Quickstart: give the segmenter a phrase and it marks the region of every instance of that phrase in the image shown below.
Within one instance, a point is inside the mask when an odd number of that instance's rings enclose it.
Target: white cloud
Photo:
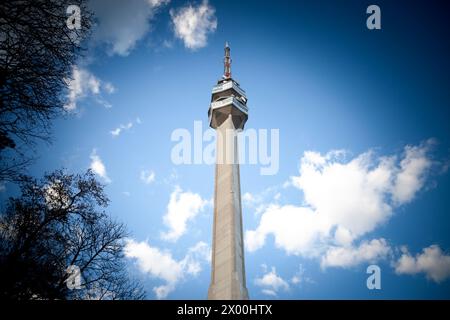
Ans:
[[[207,3],[209,1],[205,0],[197,6],[188,5],[177,10],[171,10],[170,13],[174,28],[175,36],[183,41],[186,48],[193,50],[206,46],[207,42],[207,35],[214,32],[217,27],[217,19],[215,16],[215,9]]]
[[[370,241],[363,241],[358,247],[352,246],[345,247],[333,246],[328,249],[321,260],[321,268],[332,267],[352,267],[362,263],[374,263],[387,257],[391,253],[391,249],[385,239],[381,238],[379,239],[374,239]]]
[[[174,290],[176,285],[180,280],[182,276],[182,267],[179,262],[173,259],[172,255],[168,252],[164,252],[155,247],[151,247],[147,242],[137,242],[133,240],[129,240],[125,247],[125,256],[129,258],[136,258],[139,269],[143,272],[149,274],[153,277],[161,279],[165,281],[165,284],[154,288],[153,289],[158,299],[165,298],[170,292]]]
[[[97,152],[94,148],[90,156],[91,161],[90,168],[93,172],[102,178],[103,178],[106,183],[110,183],[111,181],[107,174],[105,165],[104,164]]]
[[[279,291],[285,291],[289,290],[289,284],[278,275],[277,275],[275,267],[272,267],[270,272],[265,273],[261,278],[256,278],[254,284],[262,288],[262,293],[267,295],[276,296]]]
[[[114,137],[116,137],[120,135],[122,131],[131,129],[133,127],[133,123],[131,122],[126,123],[128,124],[124,124],[118,125],[120,126],[114,129],[115,130],[110,131],[110,134]]]
[[[419,146],[407,146],[405,149],[405,156],[400,165],[400,169],[396,177],[392,193],[394,201],[401,204],[406,203],[412,200],[418,190],[422,188],[424,182],[425,174],[432,164],[432,161],[426,155],[431,145],[434,144],[434,140],[430,139],[426,143]]]
[[[152,277],[164,281],[163,285],[153,287],[153,291],[158,299],[166,298],[176,287],[176,285],[188,275],[197,275],[201,270],[201,264],[210,260],[210,248],[206,243],[200,242],[188,249],[187,253],[183,259],[178,261],[174,259],[169,251],[163,251],[156,247],[152,247],[146,242],[138,242],[128,238],[124,251],[126,257],[136,259],[137,265],[140,271],[148,274]]]
[[[256,230],[250,230],[245,233],[245,245],[249,251],[254,251],[260,248],[264,245],[267,235],[271,234],[274,235],[276,246],[283,249],[290,254],[313,254],[316,248],[314,247],[321,235],[327,235],[329,228],[329,223],[326,221],[320,221],[322,218],[309,208],[289,205],[284,206],[272,205],[266,209],[262,215],[258,226]]]
[[[114,86],[110,83],[102,81],[86,69],[80,68],[76,66],[73,66],[71,79],[66,79],[68,86],[68,101],[66,105],[64,105],[64,109],[68,111],[73,111],[77,109],[77,102],[89,96],[93,97],[97,102],[107,108],[112,107],[102,96],[102,92],[105,92],[109,94],[114,92]]]
[[[188,192],[183,192],[181,188],[177,186],[171,194],[167,210],[163,218],[164,223],[170,230],[161,234],[163,240],[175,241],[186,232],[186,226],[188,221],[193,219],[209,202],[201,198],[199,194]]]
[[[352,246],[353,242],[389,219],[395,208],[412,200],[418,191],[422,189],[432,162],[428,153],[434,141],[430,140],[418,146],[406,146],[403,154],[399,156],[377,157],[371,150],[347,161],[348,154],[343,151],[332,151],[325,155],[309,151],[305,152],[300,162],[299,176],[291,177],[291,185],[301,190],[304,196],[303,206],[271,204],[267,205],[262,214],[256,229],[245,231],[245,243],[248,250],[253,251],[262,247],[268,235],[273,235],[276,246],[283,249],[289,254],[317,257],[325,256],[323,264],[329,266],[343,266],[356,263],[364,260],[359,249]],[[375,252],[374,258],[381,258],[384,254],[382,242],[378,243],[373,241],[361,245],[380,250]],[[345,260],[338,261],[340,257]]]
[[[402,255],[395,264],[395,270],[397,274],[413,274],[424,273],[427,278],[439,283],[449,278],[450,278],[450,255],[445,255],[444,253],[438,245],[432,245],[423,249],[422,253],[418,254],[414,257],[405,249]]]
[[[142,170],[140,174],[140,179],[146,184],[150,184],[155,181],[155,175],[154,171],[148,170]]]
[[[292,178],[293,185],[303,191],[305,201],[315,212],[319,216],[328,222],[330,228],[335,225],[340,227],[347,232],[354,238],[372,230],[377,225],[385,220],[392,213],[392,208],[386,200],[390,188],[392,184],[392,178],[395,173],[394,158],[383,158],[375,159],[371,152],[364,153],[346,163],[340,160],[341,153],[338,154],[331,152],[324,156],[314,152],[306,152],[301,160],[300,175]]]
[[[159,8],[168,3],[170,0],[129,0],[125,1],[119,0],[90,0],[90,7],[98,20],[98,24],[94,29],[93,39],[98,42],[107,44],[109,55],[117,54],[123,56],[127,56],[135,46],[137,42],[143,38],[150,30],[150,22]]]

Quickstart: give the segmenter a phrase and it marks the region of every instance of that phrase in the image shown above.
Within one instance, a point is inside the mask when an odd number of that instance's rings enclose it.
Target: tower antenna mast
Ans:
[[[224,54],[224,73],[223,78],[228,79],[232,78],[231,77],[231,63],[230,48],[228,42],[225,43]]]

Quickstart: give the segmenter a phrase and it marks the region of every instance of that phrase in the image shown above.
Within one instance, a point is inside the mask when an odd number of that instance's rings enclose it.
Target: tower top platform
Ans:
[[[224,73],[222,77],[212,89],[211,103],[208,111],[209,123],[212,128],[216,129],[225,121],[228,116],[232,116],[234,122],[236,126],[236,128],[243,129],[248,117],[248,112],[246,92],[240,86],[238,82],[231,78],[231,61],[230,48],[228,42],[225,44],[224,67]]]

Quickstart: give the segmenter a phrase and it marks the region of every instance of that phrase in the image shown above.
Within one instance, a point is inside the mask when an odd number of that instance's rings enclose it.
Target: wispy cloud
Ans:
[[[128,124],[124,124],[118,125],[120,126],[114,129],[115,130],[110,131],[110,134],[114,137],[116,137],[120,135],[122,131],[131,129],[133,127],[133,123],[131,122],[126,123]]]
[[[140,118],[138,116],[135,120],[135,122],[130,121],[125,124],[121,124],[117,127],[114,129],[110,131],[110,133],[113,137],[117,137],[122,133],[127,130],[131,129],[134,125],[134,123],[139,124],[143,123],[142,122]]]
[[[155,181],[155,175],[154,171],[150,170],[142,170],[140,173],[140,177],[141,181],[142,181],[146,184],[150,184]]]
[[[91,161],[90,168],[93,172],[102,178],[106,183],[110,183],[111,181],[107,174],[106,168],[102,160],[98,154],[97,155],[97,150],[94,148],[90,156]]]
[[[302,264],[300,264],[296,273],[291,277],[290,282],[294,285],[298,286],[306,283],[311,284],[316,283],[308,276],[306,276],[305,268],[304,268]]]
[[[108,83],[104,83],[104,90],[109,94],[115,93],[116,89],[112,84],[107,82]]]
[[[74,66],[72,69],[72,74],[71,79],[66,79],[68,86],[68,95],[67,97],[68,101],[64,107],[66,111],[75,111],[78,107],[77,103],[81,100],[91,96],[95,101],[107,108],[111,107],[111,104],[106,101],[103,97],[103,93],[112,94],[115,90],[114,86],[110,83],[102,81],[99,79],[87,69],[81,68]]]

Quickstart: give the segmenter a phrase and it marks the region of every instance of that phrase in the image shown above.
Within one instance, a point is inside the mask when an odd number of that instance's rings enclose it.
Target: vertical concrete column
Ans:
[[[235,125],[233,121],[233,117],[230,113],[226,119],[217,129],[217,159],[215,175],[214,214],[213,233],[212,256],[212,265],[211,282],[208,293],[208,299],[222,299],[227,300],[248,299],[248,291],[246,287],[243,241],[242,218],[240,180],[238,157],[238,145]]]

